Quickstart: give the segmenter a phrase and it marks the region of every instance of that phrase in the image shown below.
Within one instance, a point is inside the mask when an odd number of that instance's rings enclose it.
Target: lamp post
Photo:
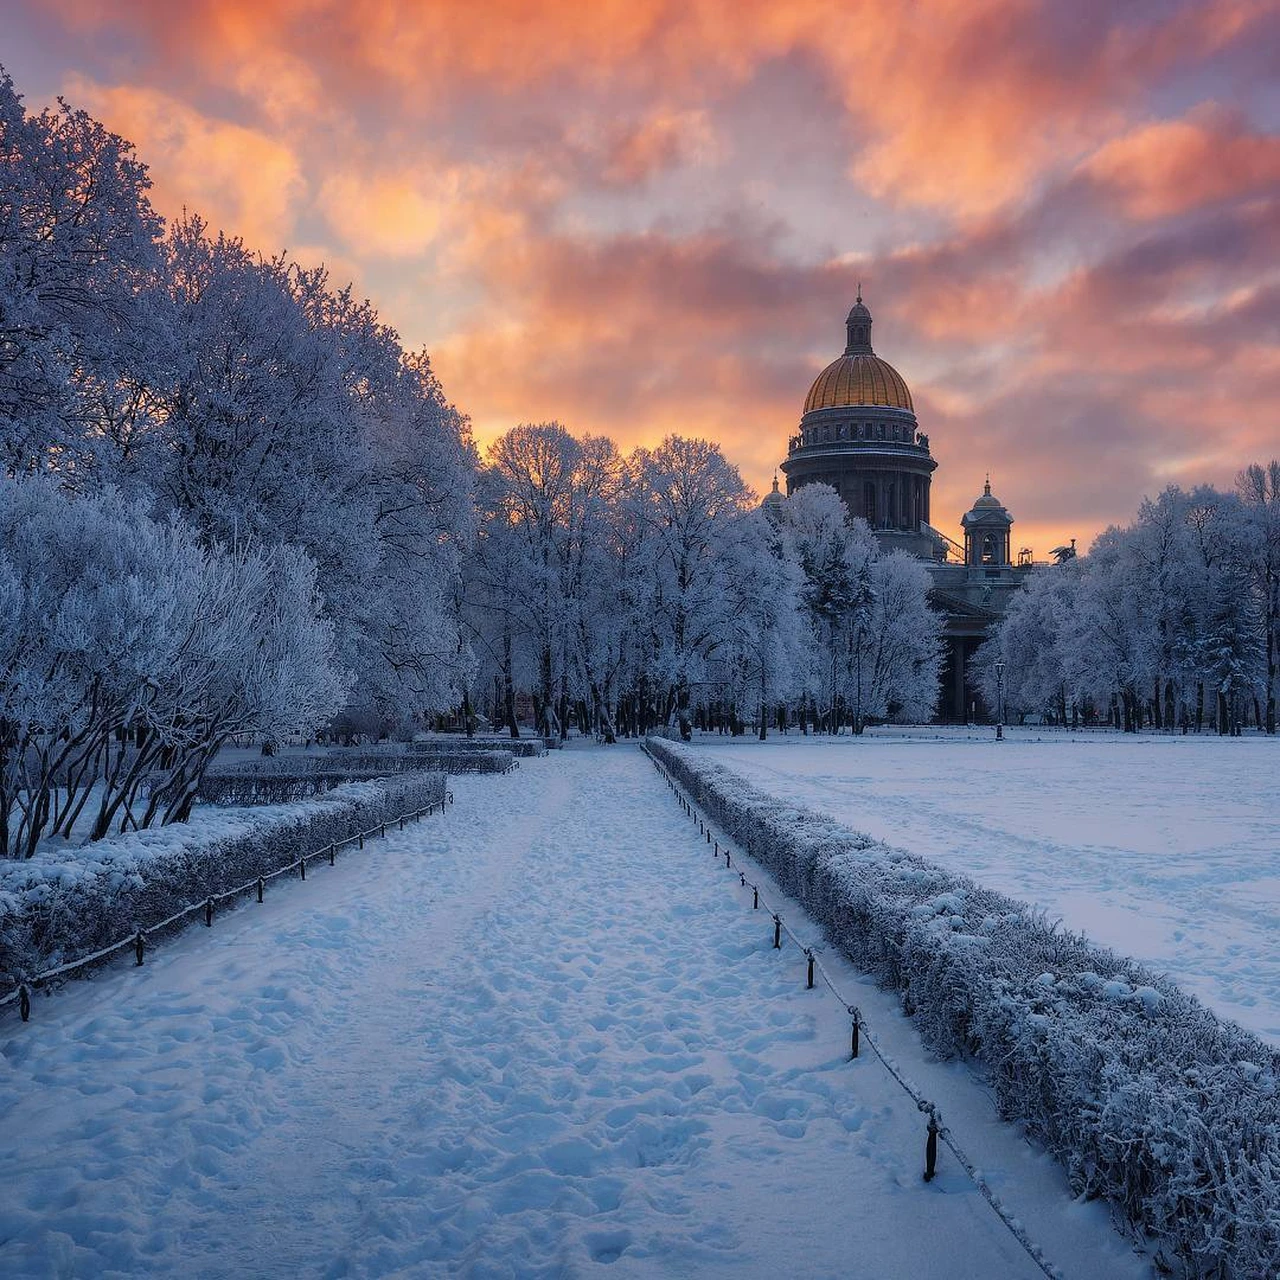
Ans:
[[[996,741],[1002,741],[1004,737],[1003,732],[1003,677],[1005,664],[1003,659],[998,659],[995,665],[997,680],[997,710]]]

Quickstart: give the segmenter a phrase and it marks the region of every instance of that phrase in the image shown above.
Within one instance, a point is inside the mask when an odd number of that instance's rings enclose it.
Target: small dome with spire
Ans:
[[[987,511],[994,511],[1003,512],[1007,517],[1008,513],[998,498],[994,497],[991,490],[990,478],[988,473],[985,483],[983,495],[974,501],[972,512]]]
[[[860,282],[856,300],[846,319],[847,335],[847,345],[844,355],[865,354],[872,354],[871,337],[870,339],[872,319],[870,310],[863,304]]]
[[[988,473],[983,493],[961,520],[965,541],[965,562],[971,566],[1006,566],[1010,564],[1010,534],[1013,518],[1007,509],[991,492],[990,478]]]
[[[766,495],[761,504],[762,510],[771,518],[775,519],[780,518],[781,510],[786,498],[780,491],[778,477],[775,471],[773,479],[772,490]]]

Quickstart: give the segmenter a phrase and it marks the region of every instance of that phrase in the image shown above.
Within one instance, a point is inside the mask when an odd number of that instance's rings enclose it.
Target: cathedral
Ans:
[[[1013,553],[1012,516],[991,492],[990,481],[961,521],[962,542],[954,541],[931,525],[930,485],[937,463],[931,454],[929,436],[920,430],[908,385],[895,368],[872,351],[872,317],[860,294],[846,319],[846,349],[816,377],[805,401],[798,432],[790,437],[786,459],[781,463],[788,495],[808,483],[822,482],[836,489],[851,515],[866,520],[884,550],[901,550],[926,562],[932,579],[931,603],[944,617],[946,647],[939,718],[963,722],[984,709],[969,674],[969,661],[991,625],[998,620],[1033,566],[1029,548]]]

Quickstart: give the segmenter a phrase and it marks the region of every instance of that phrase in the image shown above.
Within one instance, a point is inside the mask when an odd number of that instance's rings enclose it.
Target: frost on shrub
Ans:
[[[257,552],[209,547],[181,522],[157,523],[116,493],[75,497],[45,478],[0,482],[0,856],[31,857],[45,836],[69,836],[80,822],[92,841],[120,831],[185,820],[204,771],[223,744],[235,733],[274,735],[322,724],[345,697],[346,677],[335,664],[332,625],[320,617],[313,564],[302,553],[286,547]]]
[[[186,906],[278,870],[298,857],[445,800],[446,776],[437,772],[414,772],[372,782],[350,783],[310,801],[249,812],[202,808],[191,822],[119,836],[57,857],[46,848],[30,860],[0,864],[0,975],[12,983],[68,960],[78,958],[153,925]]]
[[[321,794],[347,782],[375,779],[428,769],[447,774],[478,773],[507,773],[513,766],[512,754],[504,751],[458,752],[437,752],[427,756],[388,752],[335,752],[323,755],[272,757],[208,769],[199,784],[198,798],[206,803],[231,806],[291,803]]]
[[[650,737],[649,747],[705,812],[797,898],[853,963],[900,993],[926,1044],[941,1055],[974,1057],[988,1072],[1001,1115],[1022,1123],[1065,1167],[1074,1193],[1109,1198],[1134,1228],[1156,1238],[1191,1275],[1216,1279],[1280,1275],[1280,1054],[1240,1027],[1218,1019],[1194,998],[1141,965],[1050,923],[1032,908],[905,852],[888,848],[833,821],[761,792],[689,747]]]

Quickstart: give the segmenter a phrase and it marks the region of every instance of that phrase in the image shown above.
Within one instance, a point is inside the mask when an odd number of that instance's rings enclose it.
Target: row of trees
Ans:
[[[480,665],[478,690],[491,715],[515,732],[517,691],[530,689],[537,723],[548,733],[563,732],[570,715],[610,739],[674,721],[687,736],[694,721],[758,725],[761,736],[779,715],[860,729],[869,717],[927,718],[936,701],[939,624],[925,602],[929,579],[922,566],[902,555],[883,556],[864,522],[850,522],[834,489],[813,485],[764,509],[714,443],[674,437],[625,457],[604,437],[576,438],[557,423],[518,426],[492,445],[478,477],[479,529],[466,572],[466,618]]]
[[[265,259],[189,215],[167,227],[149,206],[147,173],[128,143],[68,105],[33,115],[0,72],[0,474],[4,475],[0,586],[14,606],[0,625],[0,852],[30,853],[43,830],[66,834],[89,802],[93,832],[185,817],[199,770],[230,732],[311,733],[335,720],[348,731],[413,720],[458,701],[475,668],[460,622],[462,557],[473,536],[474,455],[465,421],[445,399],[425,353],[406,351],[370,305],[284,256]]]
[[[1107,718],[1131,732],[1146,724],[1167,730],[1214,725],[1220,734],[1234,733],[1249,723],[1276,732],[1277,661],[1280,656],[1280,461],[1242,471],[1233,493],[1202,486],[1189,492],[1174,486],[1143,504],[1133,525],[1106,530],[1086,556],[1032,577],[976,660],[984,696],[995,706],[999,662],[1006,705],[1013,713],[1046,713],[1062,724],[1082,715]]]
[[[674,438],[624,459],[606,439],[575,439],[557,425],[515,428],[479,463],[464,419],[446,400],[425,353],[407,351],[370,305],[283,255],[267,259],[188,214],[167,227],[147,202],[148,175],[128,143],[68,104],[33,115],[0,71],[0,596],[0,852],[30,854],[43,834],[67,834],[84,817],[91,835],[185,817],[202,769],[229,735],[412,730],[435,711],[483,701],[514,729],[517,698],[531,693],[540,726],[561,733],[572,714],[610,736],[713,713],[765,722],[789,702],[832,726],[873,716],[928,714],[936,681],[936,630],[919,567],[879,554],[866,528],[848,525],[833,492],[813,490],[764,518],[738,473],[711,444]]]
[[[28,115],[8,78],[0,77],[0,462],[9,476],[54,472],[68,490],[90,494],[111,486],[148,500],[154,515],[186,520],[207,545],[296,546],[310,557],[335,635],[335,659],[355,676],[351,707],[360,715],[416,713],[453,701],[470,672],[455,620],[460,558],[471,532],[472,451],[463,419],[445,400],[426,354],[407,352],[369,304],[283,256],[266,260],[189,215],[166,229],[147,201],[148,177],[129,144],[70,106]]]

